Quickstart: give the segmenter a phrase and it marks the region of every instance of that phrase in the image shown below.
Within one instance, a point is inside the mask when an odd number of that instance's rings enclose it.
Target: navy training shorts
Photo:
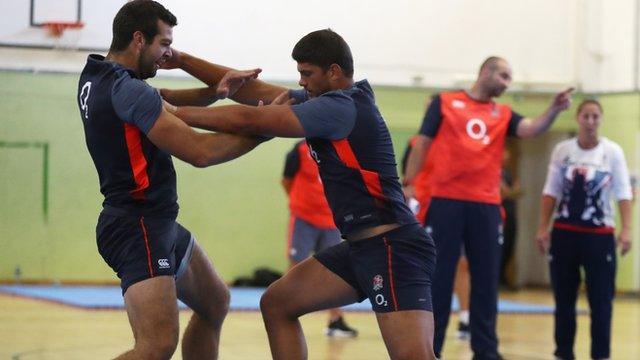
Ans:
[[[96,228],[97,243],[99,252],[105,261],[117,274],[121,281],[122,295],[132,284],[157,276],[171,276],[178,277],[188,266],[193,246],[194,240],[190,232],[171,218],[157,218],[137,216],[117,216],[101,213]]]
[[[420,225],[415,224],[401,227],[371,238],[354,241],[346,241],[320,252],[314,256],[320,263],[339,276],[359,293],[359,303],[368,297],[371,302],[373,311],[379,313],[408,310],[421,310],[432,311],[431,286],[431,279],[435,268],[436,254],[434,242]]]

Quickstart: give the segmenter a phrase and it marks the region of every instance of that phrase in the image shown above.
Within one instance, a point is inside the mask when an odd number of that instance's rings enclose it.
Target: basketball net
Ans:
[[[84,26],[83,22],[47,22],[42,24],[46,32],[47,37],[52,38],[54,41],[53,48],[61,50],[74,50],[78,48],[78,43],[81,35],[81,31]]]

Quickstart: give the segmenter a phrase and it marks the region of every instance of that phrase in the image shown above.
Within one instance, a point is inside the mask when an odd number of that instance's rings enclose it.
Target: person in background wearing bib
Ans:
[[[548,253],[551,280],[556,305],[555,324],[556,359],[570,360],[575,358],[573,348],[576,331],[576,301],[581,278],[580,267],[584,269],[588,300],[591,311],[591,359],[610,359],[610,349],[612,306],[615,289],[616,261],[616,242],[620,246],[622,256],[631,248],[631,206],[632,194],[629,175],[623,151],[617,143],[598,135],[598,129],[603,117],[603,108],[597,100],[584,100],[577,109],[578,135],[556,145],[552,154],[542,198],[540,222],[536,238],[537,245],[542,253]],[[613,199],[618,202],[621,218],[621,227],[618,237],[614,236],[615,227]],[[553,214],[553,226],[549,225]]]

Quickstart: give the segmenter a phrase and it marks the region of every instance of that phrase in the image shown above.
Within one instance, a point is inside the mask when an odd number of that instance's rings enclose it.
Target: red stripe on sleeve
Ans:
[[[143,200],[145,197],[144,190],[149,187],[149,180],[147,172],[147,162],[142,150],[141,132],[136,126],[124,123],[125,131],[125,135],[127,147],[134,179],[136,184],[136,188],[130,192],[133,198],[137,200]]]

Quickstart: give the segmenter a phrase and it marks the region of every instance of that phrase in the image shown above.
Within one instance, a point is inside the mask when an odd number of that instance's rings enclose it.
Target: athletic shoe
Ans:
[[[325,331],[326,335],[330,337],[344,337],[346,338],[351,337],[355,337],[358,335],[358,331],[355,329],[350,327],[345,323],[343,318],[339,317],[337,320],[331,321]]]
[[[466,340],[470,339],[470,328],[468,323],[459,322],[458,325],[457,337],[461,340]]]

